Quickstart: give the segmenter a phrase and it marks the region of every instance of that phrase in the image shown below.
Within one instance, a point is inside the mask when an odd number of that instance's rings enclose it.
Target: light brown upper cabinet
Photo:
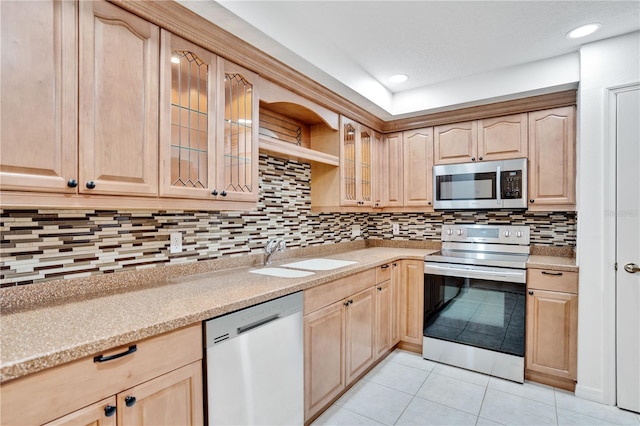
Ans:
[[[215,100],[216,88],[217,56],[208,51],[162,29],[161,36],[162,50],[160,56],[161,69],[160,114],[160,195],[193,198],[211,199],[212,185],[215,181],[216,104]]]
[[[75,193],[78,179],[77,170],[77,3],[69,1],[4,2],[0,3],[0,102],[2,106],[0,116],[0,152],[0,189],[46,192]]]
[[[444,164],[498,160],[526,157],[528,149],[527,126],[527,113],[512,115],[438,126],[434,129],[434,164]]]
[[[575,106],[565,107],[538,111],[529,113],[529,186],[528,190],[529,200],[528,210],[575,210],[576,158],[575,149]]]
[[[221,58],[190,42],[163,30],[162,34],[161,73],[161,83],[160,192],[162,196],[240,201],[256,201],[258,197],[258,171],[257,116],[258,110],[257,75]]]
[[[79,193],[155,196],[158,191],[158,98],[159,76],[159,28],[152,24],[109,3],[108,2],[79,2],[80,9],[80,68],[79,101],[80,105],[79,128],[80,141],[79,148]]]
[[[191,209],[244,209],[253,207],[258,197],[258,75],[216,56],[192,43],[163,31],[157,26],[106,1],[76,2],[62,1],[4,2],[0,5],[1,29],[1,94],[3,106],[0,117],[2,127],[0,177],[3,207]]]
[[[468,162],[475,161],[477,157],[477,121],[465,122],[436,126],[434,130],[433,142],[434,154],[434,164],[447,164]]]
[[[404,202],[403,183],[404,158],[403,155],[403,137],[402,133],[393,133],[385,135],[383,139],[378,145],[377,149],[378,153],[376,188],[376,200],[375,207],[402,207]]]
[[[245,201],[257,201],[258,146],[257,141],[257,114],[258,110],[257,75],[223,59],[204,49],[162,29],[160,119],[160,195],[169,197]]]
[[[226,199],[236,201],[248,201],[255,202],[258,198],[258,160],[259,156],[258,135],[258,114],[259,110],[258,75],[229,61],[218,58],[218,120],[216,152],[217,165],[216,183],[212,194],[219,199]]]
[[[480,161],[488,161],[527,157],[528,151],[527,114],[525,113],[507,116],[478,120],[478,138],[477,159]]]
[[[403,135],[403,155],[404,159],[403,164],[403,169],[404,181],[403,185],[404,193],[404,206],[419,207],[428,207],[432,206],[433,183],[432,171],[433,161],[433,149],[434,131],[432,127],[409,131],[405,131]]]
[[[358,123],[341,115],[340,138],[341,144],[340,148],[341,206],[362,206],[371,207],[373,203],[373,184],[372,180],[373,172],[373,149],[374,135],[373,131]]]

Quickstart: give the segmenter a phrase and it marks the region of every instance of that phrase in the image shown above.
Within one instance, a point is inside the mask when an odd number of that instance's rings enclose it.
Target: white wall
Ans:
[[[392,112],[396,118],[400,118],[404,114],[415,115],[415,111],[435,112],[483,104],[490,98],[494,102],[572,89],[576,89],[580,76],[580,62],[578,53],[572,53],[561,56],[492,71],[485,73],[408,91],[396,93],[393,97],[393,105]]]
[[[616,404],[615,386],[615,275],[614,271],[615,253],[615,188],[615,141],[611,140],[611,123],[609,107],[609,89],[633,83],[640,82],[640,31],[630,34],[584,45],[580,51],[580,84],[578,98],[578,249],[578,263],[580,270],[578,348],[578,383],[576,389],[577,396],[608,404]]]

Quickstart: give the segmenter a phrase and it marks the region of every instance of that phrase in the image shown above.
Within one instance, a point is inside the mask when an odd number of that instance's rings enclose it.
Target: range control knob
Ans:
[[[523,235],[522,231],[516,231],[516,237],[520,238],[520,237],[524,236]]]
[[[453,230],[451,229],[447,229],[447,235],[451,235],[453,234]]]
[[[463,230],[462,229],[458,229],[457,231],[457,235],[460,236],[464,235],[463,234]]]
[[[507,230],[505,231],[504,232],[504,236],[506,237],[510,237],[511,233],[511,232]]]

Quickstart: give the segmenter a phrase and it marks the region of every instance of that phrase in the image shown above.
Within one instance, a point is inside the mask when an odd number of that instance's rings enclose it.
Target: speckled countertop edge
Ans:
[[[531,245],[531,252],[527,264],[527,268],[554,270],[554,271],[577,272],[579,269],[576,262],[574,247],[552,247]]]
[[[332,252],[330,258],[357,261],[355,265],[325,272],[319,271],[309,277],[299,278],[281,278],[252,274],[247,271],[260,266],[254,265],[196,273],[187,273],[176,276],[173,272],[163,277],[133,273],[129,276],[119,275],[121,288],[125,291],[84,295],[63,302],[60,298],[50,305],[40,299],[37,304],[0,315],[0,383],[72,361],[112,348],[150,337],[341,278],[399,259],[421,259],[436,249],[390,247],[371,244],[369,248],[363,245],[341,246],[349,251]],[[148,282],[133,284],[125,281],[141,277],[154,282],[151,286]],[[325,250],[305,254],[329,257]],[[273,262],[273,267],[290,261],[290,257]]]

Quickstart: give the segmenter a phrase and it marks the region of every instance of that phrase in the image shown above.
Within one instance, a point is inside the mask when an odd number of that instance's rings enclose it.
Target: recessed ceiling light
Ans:
[[[599,29],[601,25],[597,23],[590,24],[584,25],[574,29],[567,33],[566,37],[572,39],[584,37],[593,33]]]
[[[401,83],[406,81],[407,79],[408,81],[408,76],[404,74],[398,74],[390,77],[389,80],[392,83]]]

